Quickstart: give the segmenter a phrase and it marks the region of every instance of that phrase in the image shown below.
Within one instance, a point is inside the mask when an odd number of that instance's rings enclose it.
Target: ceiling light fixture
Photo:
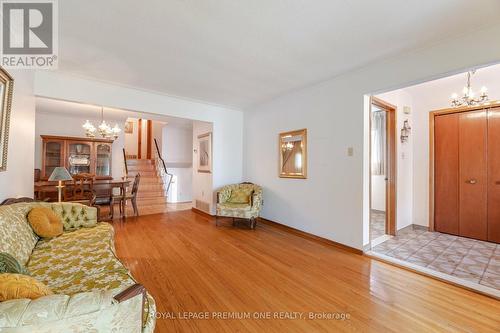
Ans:
[[[104,120],[103,113],[103,107],[101,107],[101,123],[97,128],[87,119],[82,126],[85,131],[85,135],[90,138],[94,138],[97,131],[98,131],[102,138],[111,139],[117,139],[121,130],[117,123],[113,128]]]
[[[480,91],[479,97],[474,98],[475,94],[471,87],[471,76],[475,74],[475,70],[467,72],[467,85],[463,89],[463,96],[459,98],[458,93],[453,93],[451,97],[451,103],[452,107],[469,106],[477,105],[485,102],[489,100],[487,93],[487,88],[483,86]]]

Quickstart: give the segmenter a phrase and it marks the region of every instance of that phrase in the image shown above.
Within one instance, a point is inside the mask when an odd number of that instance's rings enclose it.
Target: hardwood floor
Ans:
[[[335,332],[351,331],[374,332],[497,332],[500,325],[500,302],[488,297],[327,245],[302,238],[270,225],[258,224],[256,230],[233,228],[228,221],[227,226],[215,227],[213,219],[187,210],[163,214],[151,215],[114,222],[118,255],[132,272],[136,279],[146,287],[156,300],[158,310],[165,317],[157,319],[156,332]],[[199,315],[203,311],[218,315],[251,316],[247,319],[185,319],[189,312]],[[309,312],[318,315],[336,312],[349,314],[349,318],[344,320],[322,319],[308,320]],[[303,315],[303,319],[253,319],[256,315],[265,316],[269,311],[270,316],[293,315],[285,312],[298,312]]]

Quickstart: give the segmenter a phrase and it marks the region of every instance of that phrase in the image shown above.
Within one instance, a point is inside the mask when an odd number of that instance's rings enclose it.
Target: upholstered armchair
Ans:
[[[259,215],[263,201],[262,196],[262,189],[260,186],[250,183],[237,184],[227,185],[221,188],[217,193],[216,218],[216,225],[218,225],[219,217],[228,217],[233,218],[233,225],[236,218],[246,219],[250,221],[250,226],[253,230],[256,225],[256,220]]]

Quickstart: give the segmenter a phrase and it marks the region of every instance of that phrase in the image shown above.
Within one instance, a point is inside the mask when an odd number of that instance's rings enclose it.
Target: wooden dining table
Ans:
[[[115,188],[120,188],[120,194],[125,193],[127,187],[130,183],[130,180],[121,178],[112,179],[93,180],[93,189],[97,192],[97,196],[99,196],[99,192],[104,193],[111,191]],[[52,197],[52,195],[58,191],[57,187],[58,183],[57,181],[38,181],[34,183],[34,193],[36,199],[42,200],[46,197]],[[71,181],[69,181],[64,183],[65,189],[71,189],[73,185]]]

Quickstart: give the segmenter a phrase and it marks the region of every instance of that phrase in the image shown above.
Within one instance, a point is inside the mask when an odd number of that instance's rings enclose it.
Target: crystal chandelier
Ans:
[[[97,128],[87,119],[82,126],[85,131],[85,135],[90,138],[94,138],[97,131],[102,138],[110,139],[112,138],[117,140],[119,133],[122,131],[116,123],[113,128],[104,120],[103,113],[103,107],[101,107],[101,123]]]
[[[480,91],[480,94],[477,98],[471,87],[471,77],[476,71],[468,71],[467,74],[467,86],[463,90],[463,96],[459,98],[458,94],[453,93],[451,97],[451,104],[453,107],[466,106],[471,106],[480,104],[486,102],[489,98],[487,94],[487,88],[483,86]]]
[[[292,150],[294,148],[294,144],[292,142],[288,141],[283,143],[282,142],[281,148],[283,151],[284,152]]]

